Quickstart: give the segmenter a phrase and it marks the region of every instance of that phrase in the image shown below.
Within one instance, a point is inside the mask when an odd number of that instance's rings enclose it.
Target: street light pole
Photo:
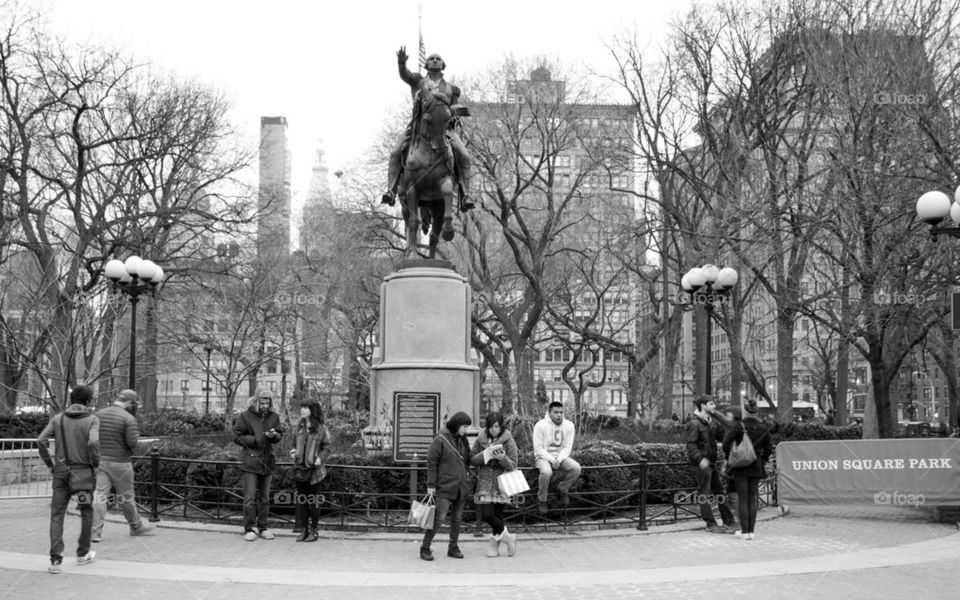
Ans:
[[[205,400],[205,415],[209,414],[210,404],[210,380],[211,374],[210,367],[211,355],[213,348],[209,341],[204,347],[206,354],[206,377]]]
[[[690,269],[681,279],[681,288],[689,294],[689,300],[694,306],[698,331],[702,328],[706,335],[706,340],[697,335],[698,349],[703,348],[703,352],[697,352],[698,358],[695,375],[697,385],[696,390],[698,394],[712,395],[712,322],[714,315],[714,303],[727,302],[727,297],[738,279],[737,271],[729,267],[719,268],[711,263],[703,266]]]
[[[163,270],[150,260],[144,260],[134,254],[123,261],[116,259],[111,260],[104,266],[104,274],[112,283],[113,290],[128,297],[131,305],[130,351],[128,381],[128,388],[136,391],[136,319],[137,307],[140,295],[148,292],[153,296],[157,287],[163,280]]]

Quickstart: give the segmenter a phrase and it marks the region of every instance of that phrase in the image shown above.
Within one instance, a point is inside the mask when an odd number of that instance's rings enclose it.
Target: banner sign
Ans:
[[[394,449],[394,460],[398,462],[426,462],[427,452],[437,434],[439,423],[439,415],[440,393],[394,392],[394,430],[393,435]]]
[[[944,438],[910,438],[900,439],[782,442],[776,447],[778,501],[782,504],[855,504],[888,505],[960,504],[960,439]]]

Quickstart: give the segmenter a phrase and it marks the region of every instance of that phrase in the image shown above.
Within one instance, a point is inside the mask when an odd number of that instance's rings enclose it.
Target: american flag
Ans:
[[[422,32],[422,21],[418,16],[419,36],[419,67],[422,71],[425,67],[426,63],[426,54],[424,42]]]

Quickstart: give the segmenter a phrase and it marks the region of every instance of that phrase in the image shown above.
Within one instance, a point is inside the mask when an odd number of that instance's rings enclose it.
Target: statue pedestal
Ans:
[[[464,277],[456,273],[449,262],[436,260],[412,260],[403,262],[399,270],[387,276],[381,285],[379,343],[374,352],[371,380],[370,426],[364,431],[364,442],[372,444],[374,449],[391,450],[393,446],[392,435],[397,418],[396,403],[408,401],[421,402],[415,409],[423,411],[435,403],[436,426],[441,426],[457,411],[467,412],[476,426],[479,412],[479,365],[470,343],[471,313],[471,290]],[[432,439],[436,432],[421,426],[420,437]]]

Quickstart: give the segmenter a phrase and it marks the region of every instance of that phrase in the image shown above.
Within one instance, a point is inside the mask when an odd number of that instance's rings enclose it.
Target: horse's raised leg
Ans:
[[[453,216],[452,203],[453,189],[452,178],[448,176],[443,178],[441,185],[441,190],[443,198],[443,221],[441,237],[446,241],[451,241],[454,237],[454,229],[452,224]]]

